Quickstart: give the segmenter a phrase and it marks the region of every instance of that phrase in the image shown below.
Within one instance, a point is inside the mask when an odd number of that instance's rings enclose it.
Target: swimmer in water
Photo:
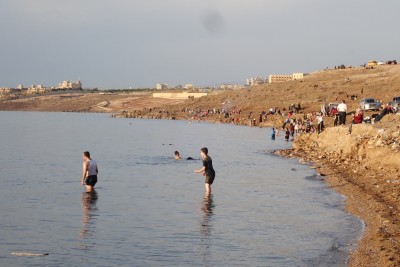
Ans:
[[[175,156],[175,160],[180,160],[181,159],[180,155],[181,154],[177,151],[174,152]]]
[[[180,160],[181,158],[179,151],[176,151],[174,152],[175,156],[175,160]],[[187,157],[186,160],[197,160],[195,158],[191,157]]]

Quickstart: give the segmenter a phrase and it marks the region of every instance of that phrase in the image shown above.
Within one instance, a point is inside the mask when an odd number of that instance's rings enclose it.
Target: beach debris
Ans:
[[[24,252],[11,252],[11,255],[15,256],[30,257],[34,257],[47,256],[50,254],[48,253],[40,253]]]

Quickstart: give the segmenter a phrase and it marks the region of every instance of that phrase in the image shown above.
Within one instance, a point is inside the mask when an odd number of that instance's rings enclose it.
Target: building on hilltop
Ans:
[[[266,81],[267,80],[262,77],[260,77],[256,76],[258,77],[253,77],[246,80],[246,86],[251,86],[264,84]]]
[[[268,81],[269,83],[284,82],[294,80],[299,80],[303,79],[306,74],[302,73],[294,73],[290,75],[280,75],[282,74],[276,75],[269,75]]]
[[[293,80],[302,80],[304,77],[305,76],[304,73],[293,73],[292,76]]]
[[[293,76],[291,75],[278,75],[274,74],[276,75],[269,75],[268,83],[269,81],[269,83],[284,82],[291,80],[293,80]]]
[[[77,80],[79,81],[74,82],[70,81],[64,81],[58,84],[57,89],[68,90],[82,90],[82,85],[81,81]]]

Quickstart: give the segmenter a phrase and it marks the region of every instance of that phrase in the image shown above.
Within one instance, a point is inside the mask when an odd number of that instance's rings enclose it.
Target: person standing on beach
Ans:
[[[84,153],[83,151],[83,170],[81,182],[82,185],[86,185],[86,192],[92,192],[94,189],[94,187],[97,182],[98,168],[97,164],[95,160],[91,159],[89,151],[85,151]]]
[[[286,128],[285,135],[285,141],[289,141],[290,132],[288,128]]]
[[[344,100],[342,100],[342,104],[341,102],[337,107],[338,112],[339,116],[339,125],[345,125],[346,121],[347,105],[346,105]]]
[[[210,156],[208,156],[208,150],[206,147],[202,147],[204,148],[201,148],[201,155],[203,159],[203,166],[200,170],[195,170],[195,173],[202,173],[203,171],[203,176],[206,176],[205,183],[206,196],[210,196],[211,192],[211,185],[212,185],[215,178],[215,171],[213,168],[212,160]]]
[[[271,131],[271,139],[274,140],[275,140],[275,136],[276,132],[274,126]]]
[[[324,122],[322,113],[321,113],[317,115],[318,129],[318,134],[319,134],[323,131],[324,127]]]

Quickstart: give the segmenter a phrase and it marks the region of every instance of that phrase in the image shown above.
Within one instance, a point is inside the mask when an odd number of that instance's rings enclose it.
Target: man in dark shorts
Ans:
[[[83,154],[83,170],[81,182],[82,185],[86,185],[86,192],[92,192],[94,187],[97,182],[97,178],[98,170],[97,164],[92,158],[91,160],[90,153],[86,150]]]
[[[211,185],[212,185],[215,178],[215,170],[213,169],[212,160],[210,156],[208,156],[208,150],[206,147],[202,147],[204,148],[201,148],[201,155],[203,159],[203,166],[200,170],[195,170],[195,173],[202,173],[203,171],[203,176],[206,176],[205,183],[206,196],[210,196],[211,192]]]

